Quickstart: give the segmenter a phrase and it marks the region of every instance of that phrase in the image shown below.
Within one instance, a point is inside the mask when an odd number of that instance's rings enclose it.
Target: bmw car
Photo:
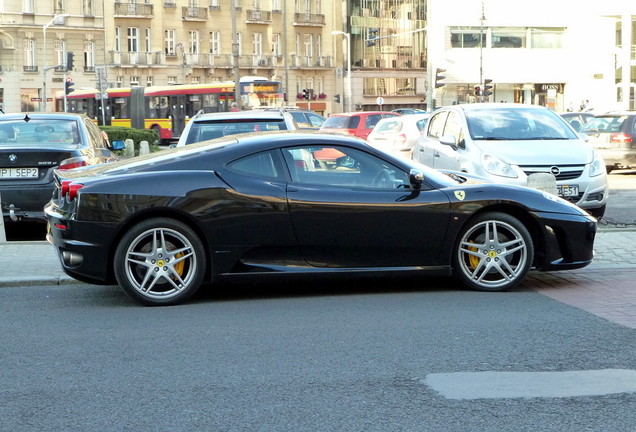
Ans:
[[[373,148],[360,138],[316,132],[286,131],[236,135],[167,150],[108,165],[56,172],[57,189],[45,210],[49,224],[48,241],[54,245],[66,274],[92,284],[119,284],[128,295],[143,305],[169,305],[184,302],[202,287],[213,288],[216,282],[241,276],[261,280],[269,276],[313,277],[323,275],[407,273],[455,276],[469,288],[484,291],[508,290],[521,282],[530,269],[555,270],[583,268],[592,261],[597,221],[591,215],[555,195],[522,186],[485,182],[459,172],[441,172]]]
[[[39,222],[43,226],[46,221],[43,209],[50,199],[54,189],[54,170],[68,170],[82,166],[112,162],[117,159],[112,150],[123,149],[123,142],[109,142],[108,138],[89,117],[81,114],[59,113],[20,113],[0,115],[0,205],[5,222],[9,224],[25,221]]]

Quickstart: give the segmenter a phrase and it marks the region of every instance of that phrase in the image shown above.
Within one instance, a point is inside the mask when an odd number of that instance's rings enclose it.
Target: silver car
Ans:
[[[576,204],[598,218],[604,215],[609,191],[604,159],[561,116],[545,107],[521,104],[499,103],[477,103],[451,106],[439,109],[432,114],[425,132],[414,146],[413,159],[434,168],[460,171],[486,178],[496,182],[527,185],[529,176],[536,173],[549,173],[555,175],[558,195]]]

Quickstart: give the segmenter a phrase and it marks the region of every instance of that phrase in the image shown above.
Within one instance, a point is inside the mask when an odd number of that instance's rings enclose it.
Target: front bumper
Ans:
[[[545,271],[575,269],[584,267],[590,264],[594,257],[594,242],[597,229],[597,220],[590,216],[547,213],[538,213],[542,222],[542,247],[536,251],[535,264],[537,269]]]

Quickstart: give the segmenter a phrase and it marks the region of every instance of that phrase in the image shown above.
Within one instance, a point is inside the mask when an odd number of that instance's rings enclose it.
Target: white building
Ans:
[[[548,106],[557,111],[578,110],[582,101],[588,99],[595,110],[634,109],[634,75],[631,71],[636,63],[633,53],[635,44],[631,21],[636,13],[636,3],[625,0],[607,0],[594,4],[577,0],[538,0],[523,3],[506,0],[428,0],[428,53],[431,70],[444,69],[445,85],[434,90],[428,86],[429,95],[434,94],[437,106],[478,101],[477,88],[483,89],[486,80],[491,80],[491,95],[484,100],[540,104]],[[620,41],[631,41],[625,45]]]

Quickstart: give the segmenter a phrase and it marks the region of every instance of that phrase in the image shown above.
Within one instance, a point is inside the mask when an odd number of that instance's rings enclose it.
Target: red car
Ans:
[[[326,132],[335,132],[358,137],[366,140],[370,132],[381,119],[401,115],[397,113],[382,111],[369,111],[365,112],[358,112],[334,114],[328,117],[319,130]]]

